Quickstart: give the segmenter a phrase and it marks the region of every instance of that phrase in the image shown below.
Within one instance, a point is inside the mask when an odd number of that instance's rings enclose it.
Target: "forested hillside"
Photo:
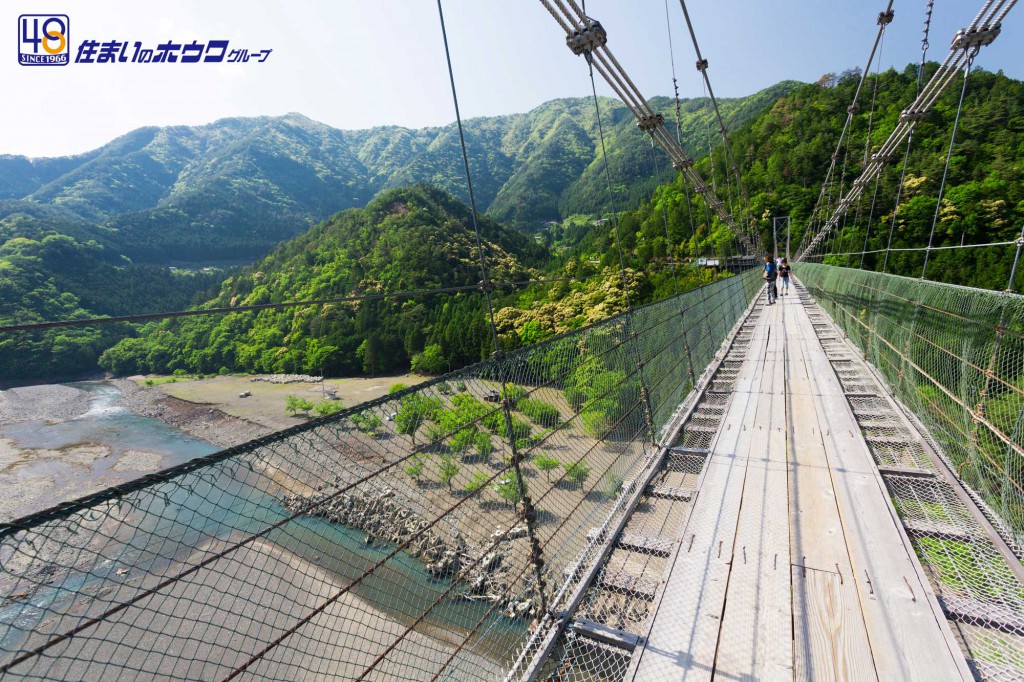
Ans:
[[[314,222],[347,208],[365,205],[378,191],[423,180],[465,197],[462,163],[454,126],[416,130],[394,127],[342,132],[295,114],[282,117],[222,120],[206,126],[139,129],[83,156],[46,159],[0,156],[0,324],[179,308],[191,303],[196,292],[210,287],[210,277],[178,277],[144,265],[247,264],[269,252],[282,241],[305,232]],[[569,210],[601,213],[607,197],[596,171],[596,121],[591,102],[582,98],[551,101],[528,113],[468,120],[466,130],[479,201],[496,215],[526,229],[536,229]],[[82,331],[49,332],[4,339],[0,349],[0,380],[31,380],[67,376],[94,370],[97,355],[127,332],[124,326]],[[604,101],[604,120],[613,167],[621,173],[620,198],[633,203],[658,181],[651,172],[648,144],[620,103]],[[784,83],[756,95],[723,103],[734,125],[751,119],[794,84]],[[710,118],[703,102],[684,103],[684,134],[696,150]],[[71,237],[75,243],[59,242],[76,255],[68,268],[64,260],[30,255],[50,236]],[[110,286],[114,282],[130,282],[130,286]]]
[[[23,324],[55,320],[80,319],[103,315],[116,316],[185,308],[209,298],[223,274],[215,272],[176,272],[154,265],[132,266],[94,241],[80,242],[70,236],[49,235],[38,239],[19,237],[6,240],[0,247],[0,320],[6,323]],[[107,325],[94,327],[74,327],[0,335],[0,382],[74,377],[95,370],[97,359],[105,349],[132,331],[130,325]]]
[[[502,164],[473,157],[474,177],[493,212],[515,216],[517,195],[525,206],[548,204],[567,217],[541,227],[536,241],[487,217],[482,221],[495,281],[572,277],[577,281],[495,291],[496,315],[502,346],[511,349],[616,313],[625,306],[613,223],[605,211],[616,205],[631,299],[635,304],[653,300],[719,275],[686,263],[697,256],[730,256],[734,241],[693,193],[688,204],[678,178],[635,200],[630,198],[653,176],[649,142],[630,152],[621,139],[612,157],[613,197],[603,190],[590,164],[576,174],[574,152],[588,144],[586,126],[572,126],[569,103],[539,107],[535,128],[523,127],[516,136],[480,128],[475,135],[517,140],[522,149],[532,149],[533,161],[520,165],[522,188],[503,185],[479,167],[498,168]],[[105,353],[102,366],[117,373],[144,371],[324,371],[329,374],[376,373],[410,367],[433,373],[476,361],[491,351],[482,297],[474,293],[156,323]],[[453,196],[425,185],[385,191],[364,209],[346,210],[284,245],[257,264],[230,276],[204,305],[217,306],[350,295],[354,293],[475,284],[479,279],[468,230],[468,209]],[[936,233],[936,245],[1014,240],[1024,225],[1024,83],[977,70],[971,78]],[[792,215],[794,249],[799,244],[839,137],[858,76],[850,73],[829,83],[801,86],[768,106],[760,116],[731,132],[753,215],[770,245],[770,216]],[[872,210],[870,193],[849,215],[834,250],[861,251],[869,225],[868,249],[885,249],[891,226],[893,247],[925,245],[931,226],[959,89],[955,82],[915,132],[899,211],[894,214],[901,164],[885,169]],[[838,178],[846,188],[860,170],[870,115],[869,154],[884,141],[917,88],[916,68],[887,72],[866,83],[867,98],[855,118],[848,152],[841,150]],[[1004,248],[935,252],[928,271],[930,278],[1003,289],[1012,251]],[[411,132],[392,139],[380,129],[362,140],[392,176],[416,144]],[[697,162],[700,173],[715,180],[723,199],[739,206],[734,179],[725,178],[721,149]],[[529,177],[578,177],[568,185],[584,203],[537,193],[558,183],[528,182]],[[893,253],[888,271],[920,276],[921,254]],[[17,218],[38,237],[60,207]],[[624,139],[638,137],[630,119],[610,114]],[[457,167],[432,178],[441,186],[459,186]],[[84,244],[96,229],[85,222],[74,226]],[[859,263],[859,257],[830,256],[828,262]],[[881,257],[867,255],[864,267],[881,268]]]
[[[1024,218],[1024,83],[982,69],[971,73],[935,235],[934,246],[1013,241],[1020,236]],[[737,131],[733,139],[744,170],[754,216],[793,215],[793,249],[799,244],[841,131],[857,80],[852,74],[833,87],[806,86],[781,99],[752,124]],[[915,128],[899,210],[894,214],[905,146],[881,176],[873,212],[874,184],[841,224],[839,235],[828,244],[835,253],[854,252],[865,250],[885,250],[892,229],[892,248],[927,246],[962,82],[958,78],[938,101],[930,115]],[[930,279],[994,289],[1005,289],[1013,252],[1004,248],[937,251],[932,254],[927,274]],[[895,127],[901,110],[916,96],[917,68],[909,67],[902,72],[886,71],[879,78],[871,138],[871,153],[877,149]],[[836,204],[844,157],[848,166],[843,185],[847,191],[861,169],[875,77],[867,81],[859,115],[855,117],[848,157],[845,148],[837,164],[837,179],[832,206]],[[892,252],[887,271],[921,277],[923,253]],[[867,254],[863,266],[881,271],[885,254]],[[860,266],[861,255],[829,257],[824,261]],[[762,234],[770,244],[770,222],[764,222]],[[924,77],[929,77],[937,65],[929,64]]]
[[[141,338],[125,340],[104,354],[100,364],[116,373],[188,371],[323,372],[333,375],[386,372],[407,367],[414,356],[444,338],[448,363],[476,362],[491,342],[481,295],[460,293],[344,304],[334,304],[168,321],[148,326]],[[356,293],[394,292],[473,285],[481,279],[468,208],[450,195],[429,185],[385,191],[364,208],[345,211],[282,246],[253,266],[225,280],[217,297],[206,304],[215,307],[340,297]],[[545,250],[525,235],[484,217],[480,223],[490,276],[497,282],[516,282],[538,277],[534,266],[544,263]]]

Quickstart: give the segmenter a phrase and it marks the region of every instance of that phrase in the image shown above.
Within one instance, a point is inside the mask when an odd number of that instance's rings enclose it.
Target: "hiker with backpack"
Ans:
[[[776,281],[778,274],[778,266],[769,254],[764,257],[765,262],[762,277],[767,282],[767,289],[768,305],[775,304],[777,296]]]

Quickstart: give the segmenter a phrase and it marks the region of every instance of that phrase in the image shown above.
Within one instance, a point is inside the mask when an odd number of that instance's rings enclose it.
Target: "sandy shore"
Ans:
[[[325,391],[334,393],[342,407],[350,407],[383,396],[394,383],[413,385],[422,381],[424,377],[413,375],[398,375],[389,377],[328,379],[323,382],[299,382],[284,384],[251,381],[249,376],[222,376],[200,380],[179,380],[173,383],[160,383],[143,391],[147,401],[157,401],[152,395],[163,395],[196,406],[208,406],[226,414],[272,431],[282,430],[306,421],[305,417],[289,415],[285,409],[287,395],[295,395],[315,403],[326,400]],[[172,401],[164,404],[169,411],[188,408]],[[118,381],[117,385],[128,395],[131,387],[126,386],[129,381]],[[130,382],[138,387],[146,377],[132,377]],[[167,422],[168,415],[156,413],[150,414]],[[188,416],[202,418],[202,411]],[[169,422],[184,429],[186,424]],[[132,404],[133,411],[140,409]],[[242,393],[250,394],[243,398]]]
[[[370,674],[368,679],[429,679],[455,652],[454,646],[415,631],[405,634],[407,626],[350,592],[341,595],[345,583],[330,571],[265,541],[256,541],[95,626],[75,646],[75,656],[41,656],[15,669],[18,674],[48,678],[95,680],[117,678],[119,670],[131,674],[144,670],[146,679],[220,679],[314,611],[321,610],[250,669],[256,676],[285,680],[313,676],[323,680],[354,679],[393,643],[397,646]],[[120,585],[104,584],[102,595],[89,594],[88,589],[39,627],[42,632],[60,632],[159,582],[164,576],[127,571],[118,577]],[[500,668],[484,658],[463,652],[460,663],[500,678]],[[216,542],[197,549],[185,564],[194,565],[224,545]],[[39,643],[45,635],[36,635],[23,644],[28,647]],[[147,627],[133,627],[143,621]]]
[[[174,384],[146,387],[140,386],[137,381],[129,379],[114,379],[109,382],[123,392],[119,404],[135,414],[156,419],[181,430],[190,435],[223,448],[234,446],[262,436],[275,430],[273,426],[256,420],[233,416],[224,412],[217,403],[185,400],[177,397],[166,390],[164,386],[176,386]]]
[[[44,420],[52,422],[65,421],[80,416],[89,410],[89,394],[84,390],[70,386],[55,384],[48,384],[8,389],[0,392],[0,425],[31,420]]]

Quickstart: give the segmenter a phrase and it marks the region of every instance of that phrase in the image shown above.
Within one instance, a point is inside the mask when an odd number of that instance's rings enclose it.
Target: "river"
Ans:
[[[41,588],[26,602],[7,602],[0,610],[0,650],[9,650],[42,620],[70,605],[81,591],[109,579],[118,566],[163,573],[171,563],[189,555],[196,547],[215,538],[235,540],[283,520],[287,514],[272,495],[253,486],[260,479],[240,477],[221,483],[191,474],[184,488],[176,482],[160,483],[169,504],[152,505],[153,513],[133,519],[130,543],[111,538],[107,562],[86,572],[72,571],[57,584]],[[0,435],[25,451],[58,454],[20,463],[12,472],[18,481],[51,480],[56,490],[66,490],[69,484],[82,491],[95,490],[97,482],[118,483],[141,474],[117,464],[147,454],[151,465],[158,456],[160,470],[212,453],[218,448],[155,419],[138,416],[119,406],[121,392],[106,382],[80,382],[68,386],[87,393],[87,410],[66,420],[35,419],[0,425]],[[267,535],[265,539],[333,573],[341,583],[350,583],[393,549],[385,545],[367,546],[363,533],[318,518],[299,517]],[[433,579],[419,560],[400,553],[351,590],[359,597],[400,623],[410,624],[451,585],[450,581]],[[522,624],[486,614],[486,604],[443,597],[418,629],[437,632],[467,633],[481,620],[488,625],[490,644],[501,651],[523,634]],[[59,456],[92,448],[93,457],[85,460]],[[140,545],[138,530],[146,531],[149,546]]]

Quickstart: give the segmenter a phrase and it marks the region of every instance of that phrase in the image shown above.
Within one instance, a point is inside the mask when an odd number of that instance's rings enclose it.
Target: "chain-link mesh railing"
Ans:
[[[495,679],[521,654],[542,609],[557,610],[590,559],[588,532],[615,515],[634,480],[658,450],[651,441],[666,425],[762,283],[752,270],[380,399],[0,527],[0,673],[11,678],[84,680],[193,679]]]
[[[798,276],[812,294],[881,373],[898,398],[920,418],[946,454],[957,474],[987,503],[1016,545],[1024,544],[1024,296],[994,292],[846,268],[801,263]]]
[[[864,362],[852,355],[849,343],[841,338],[832,321],[816,306],[809,306],[808,315],[835,370],[870,451],[878,467],[897,512],[957,640],[976,677],[981,681],[1024,680],[1024,583],[1011,547],[1000,543],[976,505],[977,495],[955,486],[925,448],[918,431],[897,410]],[[803,271],[804,281],[816,281],[820,302],[829,300],[812,267],[811,275]],[[832,298],[832,305],[841,318],[850,314]],[[948,447],[948,431],[940,430],[944,446]],[[988,512],[999,525],[1000,519],[988,508]],[[858,331],[854,341],[866,338]],[[801,297],[805,297],[804,289],[798,288]]]

